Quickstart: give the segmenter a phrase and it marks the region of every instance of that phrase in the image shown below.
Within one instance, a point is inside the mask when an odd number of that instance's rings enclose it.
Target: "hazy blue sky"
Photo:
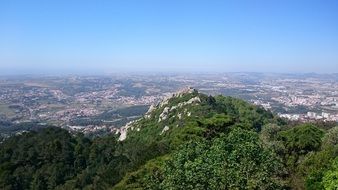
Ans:
[[[99,0],[56,0],[32,1],[0,0],[0,74],[31,73],[107,73],[119,71],[208,71],[231,72],[241,71],[260,72],[338,72],[338,0],[332,0],[236,0],[232,1],[194,0],[109,0],[105,1]]]

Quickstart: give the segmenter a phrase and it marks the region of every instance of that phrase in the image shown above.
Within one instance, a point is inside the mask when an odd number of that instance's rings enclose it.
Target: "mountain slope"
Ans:
[[[190,132],[185,130],[194,129],[193,131],[197,133],[210,132],[211,129],[208,129],[208,120],[220,120],[226,125],[231,126],[236,124],[244,128],[251,129],[258,131],[261,129],[262,125],[273,119],[273,115],[262,108],[249,104],[242,100],[230,97],[218,96],[214,97],[199,93],[196,89],[187,89],[172,95],[172,96],[156,105],[151,107],[144,117],[128,125],[122,129],[123,132],[120,137],[120,141],[139,138],[144,140],[153,138],[158,140],[163,139],[170,139],[179,134],[183,135]]]
[[[133,188],[138,185],[132,183],[128,184],[131,178],[135,180],[138,179],[139,183],[143,183],[141,177],[153,170],[160,170],[164,164],[163,161],[171,157],[171,153],[179,148],[187,142],[198,142],[205,139],[211,140],[229,132],[233,128],[240,128],[246,130],[259,131],[264,124],[271,122],[275,122],[274,116],[269,112],[259,107],[246,103],[245,101],[230,97],[218,96],[214,97],[199,93],[197,90],[189,89],[174,94],[169,98],[154,106],[152,106],[144,117],[130,124],[124,128],[126,134],[121,138],[125,152],[124,153],[128,158],[132,158],[136,164],[134,168],[139,170],[134,173],[128,174],[122,182],[115,189]]]
[[[323,189],[327,187],[332,189],[336,183],[338,151],[338,127],[334,128],[332,124],[295,124],[284,121],[263,109],[236,98],[220,96],[208,96],[193,89],[186,89],[171,96],[150,108],[146,115],[121,129],[121,135],[113,134],[103,137],[89,139],[80,134],[71,134],[64,129],[46,128],[11,137],[0,143],[0,189],[183,189]]]

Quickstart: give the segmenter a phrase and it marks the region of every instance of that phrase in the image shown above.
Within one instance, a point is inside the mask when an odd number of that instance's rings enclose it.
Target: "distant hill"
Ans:
[[[203,94],[192,88],[188,88],[174,94],[156,105],[151,106],[146,114],[141,118],[128,124],[120,129],[119,133],[93,139],[89,139],[80,134],[70,134],[65,130],[57,128],[45,128],[32,132],[28,132],[8,138],[0,146],[0,189],[202,189],[334,189],[337,180],[338,166],[338,128],[329,126],[324,123],[319,126],[311,124],[292,124],[277,117],[269,111],[236,98],[220,96],[210,96]]]

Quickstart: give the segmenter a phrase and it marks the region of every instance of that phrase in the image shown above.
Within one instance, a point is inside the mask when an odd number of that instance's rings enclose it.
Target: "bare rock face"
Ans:
[[[173,97],[181,97],[185,94],[189,94],[197,91],[197,90],[191,87],[187,87],[173,94]]]
[[[148,110],[145,114],[145,118],[150,118],[151,117],[151,113],[156,109],[156,106],[155,105],[151,105]]]
[[[196,103],[200,103],[201,101],[199,97],[196,97],[192,98],[189,100],[188,101],[179,103],[177,107],[182,107],[189,104]]]
[[[169,114],[169,112],[174,111],[174,110],[190,104],[196,103],[200,103],[201,101],[199,97],[197,96],[196,96],[185,102],[178,103],[178,104],[171,107],[165,107],[159,117],[158,122],[160,122],[167,119]],[[189,93],[196,91],[193,89],[192,91],[189,87],[189,90],[184,90],[184,91],[177,94],[174,94],[173,97],[181,97],[183,93],[184,94]],[[190,116],[191,113],[187,115]],[[181,116],[177,116],[180,118],[181,118]],[[165,101],[167,102],[169,99]]]
[[[191,93],[197,92],[197,90],[191,87],[187,87],[163,99],[159,104],[155,105],[151,105],[148,110],[144,115],[144,119],[150,119],[155,110],[164,108],[158,117],[158,123],[159,123],[169,118],[169,113],[190,104],[197,104],[201,102],[200,98],[197,96],[192,98],[187,101],[178,103],[179,104],[170,106],[168,105],[171,98],[178,98]],[[123,127],[119,129],[117,129],[116,133],[120,133],[119,141],[124,141],[127,137],[128,130],[133,130],[135,127],[136,131],[139,131],[141,126],[136,126],[137,121],[129,122],[129,123]],[[169,130],[169,126],[165,126],[162,131],[161,134]],[[180,113],[176,116],[180,119],[182,118],[182,113]],[[188,116],[192,115],[188,112]],[[186,110],[183,114],[187,112]]]
[[[122,141],[126,139],[128,130],[133,130],[134,128],[134,124],[139,120],[134,120],[136,121],[132,121],[128,123],[124,126],[119,129],[116,133],[120,133],[119,139],[117,140]],[[139,128],[136,129],[139,131]]]
[[[188,104],[197,103],[195,102],[199,103],[201,102],[201,101],[199,97],[195,97],[191,99],[186,103]]]
[[[169,126],[165,126],[160,134],[161,135],[170,129]]]
[[[159,107],[162,107],[168,104],[169,100],[171,97],[168,97],[164,99],[164,101],[163,99],[159,105]]]
[[[167,119],[169,111],[169,107],[166,107],[162,110],[164,111],[160,114],[158,122],[162,122],[160,121]]]
[[[125,126],[121,128],[120,127],[119,133],[120,131],[120,135],[118,140],[121,141],[125,140],[127,136],[127,132],[129,128],[127,125]]]

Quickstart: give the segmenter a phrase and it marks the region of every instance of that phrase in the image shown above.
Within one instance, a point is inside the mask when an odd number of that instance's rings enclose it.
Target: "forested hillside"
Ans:
[[[150,109],[144,117],[128,125],[121,130],[121,136],[113,134],[103,137],[89,139],[80,134],[71,134],[60,128],[46,128],[33,132],[28,132],[8,138],[0,146],[0,189],[183,189],[317,189],[338,189],[338,128],[331,123],[311,124],[290,123],[275,116],[270,112],[239,99],[221,96],[211,97],[191,89],[190,90],[176,94]]]

